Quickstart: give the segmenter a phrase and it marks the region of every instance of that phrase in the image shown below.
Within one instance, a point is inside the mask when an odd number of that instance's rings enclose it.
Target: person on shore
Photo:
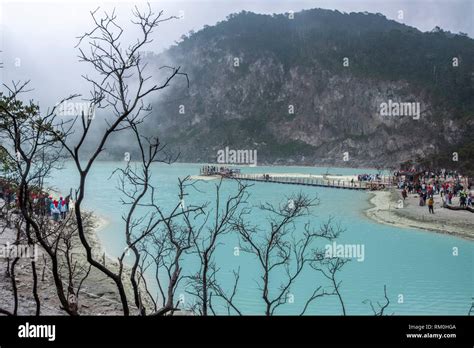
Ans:
[[[42,192],[39,196],[38,201],[38,207],[39,215],[44,216],[45,214],[45,204],[44,195]]]
[[[45,206],[46,214],[47,216],[51,216],[51,206],[52,204],[51,197],[47,196],[45,196]]]
[[[65,200],[61,200],[61,202],[60,211],[62,220],[65,220],[67,213],[67,207],[66,202]]]
[[[33,207],[33,211],[35,215],[39,215],[39,203],[38,205],[39,200],[38,195],[34,194],[31,195],[32,199]]]
[[[50,216],[54,215],[53,214],[53,211],[55,207],[55,201],[52,196],[51,198],[50,196],[50,207],[49,212],[50,210]]]
[[[464,190],[460,192],[460,207],[461,207],[465,208],[466,207],[467,195],[466,191]]]
[[[448,196],[448,204],[452,204],[453,192],[451,191],[449,191]]]
[[[14,200],[15,200],[13,191],[9,189],[7,189],[6,192],[6,201],[9,206]]]
[[[407,192],[405,188],[402,190],[402,195],[404,201],[407,197]]]
[[[53,204],[52,214],[53,218],[54,221],[57,222],[59,221],[60,213],[60,212],[59,208],[57,204]],[[55,201],[56,203],[58,202],[56,201]]]
[[[434,214],[434,200],[432,195],[428,200],[428,203],[429,213]]]
[[[65,199],[66,209],[66,213],[69,213],[70,197],[70,195],[68,195]]]

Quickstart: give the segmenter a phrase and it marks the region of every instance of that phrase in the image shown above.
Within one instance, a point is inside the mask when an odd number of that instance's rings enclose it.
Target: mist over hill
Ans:
[[[217,152],[225,148],[258,150],[258,164],[293,164],[366,166],[395,165],[408,160],[450,162],[453,168],[468,170],[474,154],[472,142],[474,115],[474,41],[465,34],[453,34],[438,28],[426,33],[386,18],[382,14],[354,13],[348,14],[330,10],[314,9],[291,14],[265,15],[243,12],[231,15],[224,21],[183,37],[181,42],[159,55],[147,55],[148,67],[154,74],[163,65],[179,66],[189,75],[190,84],[188,89],[185,79],[177,79],[154,101],[152,118],[148,121],[147,134],[159,135],[169,150],[180,154],[180,161],[195,162],[216,162]],[[382,105],[399,103],[419,107],[419,115],[382,114]],[[459,162],[452,162],[452,152],[458,152]],[[122,152],[119,140],[114,151]]]

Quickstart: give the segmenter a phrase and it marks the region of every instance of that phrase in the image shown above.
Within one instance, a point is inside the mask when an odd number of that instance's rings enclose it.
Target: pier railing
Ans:
[[[276,176],[269,176],[268,178],[261,174],[236,174],[231,177],[233,178],[243,180],[264,182],[299,185],[325,187],[359,190],[377,190],[389,188],[392,186],[391,181],[385,177],[380,180],[374,181],[362,181],[354,180],[354,182],[340,179],[312,177]]]

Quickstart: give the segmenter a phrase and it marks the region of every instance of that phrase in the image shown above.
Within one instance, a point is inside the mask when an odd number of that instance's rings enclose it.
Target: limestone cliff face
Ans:
[[[215,162],[218,150],[228,146],[235,149],[250,149],[258,151],[259,164],[313,164],[361,166],[392,164],[409,159],[430,156],[456,145],[467,130],[472,129],[473,118],[464,116],[472,110],[470,105],[455,105],[448,95],[443,95],[443,89],[461,88],[456,95],[472,92],[472,87],[460,85],[456,79],[452,86],[439,85],[441,76],[431,74],[432,66],[417,74],[409,62],[404,70],[404,55],[413,52],[412,61],[421,66],[428,64],[449,64],[450,60],[440,63],[422,58],[433,54],[442,61],[436,47],[420,47],[418,51],[406,50],[398,36],[411,35],[425,43],[424,34],[385,19],[370,31],[370,19],[363,27],[366,31],[354,36],[354,41],[361,37],[361,45],[353,45],[350,37],[340,33],[353,18],[338,14],[334,20],[340,21],[339,32],[334,29],[316,31],[307,25],[300,28],[289,27],[281,35],[281,42],[272,42],[272,17],[247,14],[237,15],[227,21],[192,35],[166,52],[149,60],[154,68],[164,64],[181,66],[181,70],[188,73],[190,84],[188,89],[184,79],[177,79],[154,104],[154,127],[170,148],[180,152],[182,161]],[[380,105],[389,101],[419,103],[421,114],[419,120],[409,116],[380,116]],[[364,34],[374,43],[395,40],[401,47],[374,45],[372,53],[363,39]],[[234,25],[241,17],[240,22],[250,21],[262,24],[256,32]],[[474,46],[471,39],[463,37],[469,45],[471,51]],[[343,66],[343,57],[349,57],[349,66]],[[391,57],[386,63],[393,66],[388,68],[380,60]],[[312,18],[317,21],[321,13],[315,11]],[[393,63],[393,55],[400,55],[398,63]],[[235,27],[231,32],[225,28],[231,24]],[[437,68],[450,76],[450,70]],[[344,153],[348,153],[349,160],[344,162]],[[385,38],[394,31],[395,38]]]

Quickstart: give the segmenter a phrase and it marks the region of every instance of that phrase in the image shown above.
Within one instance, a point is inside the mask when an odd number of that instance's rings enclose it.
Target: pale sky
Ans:
[[[141,7],[146,6],[146,1],[111,1],[77,0],[24,1],[0,0],[0,51],[0,57],[5,67],[0,70],[0,79],[4,81],[31,79],[36,90],[32,96],[50,104],[58,98],[86,87],[79,76],[84,72],[84,65],[77,62],[76,37],[91,28],[90,11],[100,7],[105,10],[116,8],[119,18],[128,23],[130,19],[130,12],[134,5]],[[342,0],[244,0],[162,0],[149,2],[155,11],[164,10],[165,15],[185,16],[181,19],[163,23],[154,35],[154,43],[147,49],[159,52],[171,45],[183,35],[191,30],[197,31],[205,25],[212,25],[219,21],[224,20],[227,15],[243,10],[269,14],[315,8],[336,9],[342,12],[380,12],[388,18],[413,26],[422,31],[428,31],[437,26],[455,33],[466,32],[470,37],[474,37],[474,1],[468,0]],[[403,21],[398,18],[399,10],[403,11]],[[131,31],[130,38],[135,37]]]

